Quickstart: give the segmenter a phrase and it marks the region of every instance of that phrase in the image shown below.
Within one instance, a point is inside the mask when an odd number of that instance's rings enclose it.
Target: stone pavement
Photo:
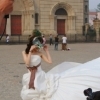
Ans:
[[[24,64],[22,57],[21,51],[25,49],[26,47],[26,45],[0,45],[0,100],[21,100],[20,96],[20,92],[22,87],[21,81],[23,74],[27,72],[26,66]],[[98,43],[77,43],[73,44],[68,44],[68,48],[69,47],[72,49],[69,51],[60,51],[61,45],[59,45],[59,50],[57,51],[54,50],[54,46],[49,46],[50,53],[52,57],[53,62],[52,64],[48,64],[44,62],[43,61],[42,66],[43,70],[47,72],[49,70],[58,64],[65,61],[76,62],[83,63],[96,58],[100,56],[100,44]]]

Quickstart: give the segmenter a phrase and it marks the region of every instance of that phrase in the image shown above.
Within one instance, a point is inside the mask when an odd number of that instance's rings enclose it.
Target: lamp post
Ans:
[[[94,26],[94,27],[96,30],[96,42],[100,42],[100,37],[99,32],[100,24],[100,20],[97,18],[98,14],[96,14],[96,17],[93,22]]]

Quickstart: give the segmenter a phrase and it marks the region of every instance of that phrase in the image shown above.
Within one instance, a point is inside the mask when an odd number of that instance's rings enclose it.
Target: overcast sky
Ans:
[[[94,9],[98,7],[97,6],[100,2],[100,0],[89,0],[89,7],[90,9]]]

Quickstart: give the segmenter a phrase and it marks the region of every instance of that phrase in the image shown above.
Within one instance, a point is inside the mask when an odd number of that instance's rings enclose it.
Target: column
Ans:
[[[76,30],[75,26],[76,28],[75,23],[75,16],[68,16],[68,23],[69,29],[68,33],[72,34],[76,34]]]
[[[32,32],[35,28],[35,21],[34,12],[32,11],[24,11],[23,16],[23,21],[22,19],[23,23],[22,21],[23,25],[23,31],[24,35],[28,35],[33,33]]]
[[[85,34],[87,34],[87,31],[89,27],[89,24],[87,22],[85,25]]]
[[[100,25],[100,20],[96,19],[95,21],[94,19],[94,27],[96,30],[96,42],[100,42],[100,35],[99,31]]]
[[[25,19],[24,12],[22,12],[22,35],[23,35],[25,27],[25,20],[24,22]]]
[[[6,34],[11,35],[11,16],[9,14],[9,18],[7,20],[6,30]]]
[[[72,17],[72,28],[75,32],[76,31],[76,27],[75,18],[77,17],[73,16]]]
[[[35,28],[35,15],[33,11],[30,11],[30,16],[29,14],[30,20],[30,29],[32,32]]]
[[[66,17],[65,22],[65,34],[67,34],[68,28],[68,17]]]
[[[50,15],[49,19],[50,17],[50,29],[53,30],[54,30],[54,16],[52,15]]]
[[[71,29],[71,21],[69,20],[71,20],[69,15],[68,18],[68,31],[72,30]]]

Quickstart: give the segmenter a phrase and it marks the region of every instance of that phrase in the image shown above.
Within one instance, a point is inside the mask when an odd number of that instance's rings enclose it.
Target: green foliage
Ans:
[[[40,31],[36,29],[35,30],[34,29],[32,33],[35,37],[40,36],[42,35]]]
[[[100,27],[99,29],[99,35],[100,33]]]
[[[95,37],[96,35],[96,30],[90,27],[89,27],[87,31],[87,35],[89,35],[91,37]]]
[[[99,12],[100,12],[100,2],[97,6],[97,7],[96,11]]]

